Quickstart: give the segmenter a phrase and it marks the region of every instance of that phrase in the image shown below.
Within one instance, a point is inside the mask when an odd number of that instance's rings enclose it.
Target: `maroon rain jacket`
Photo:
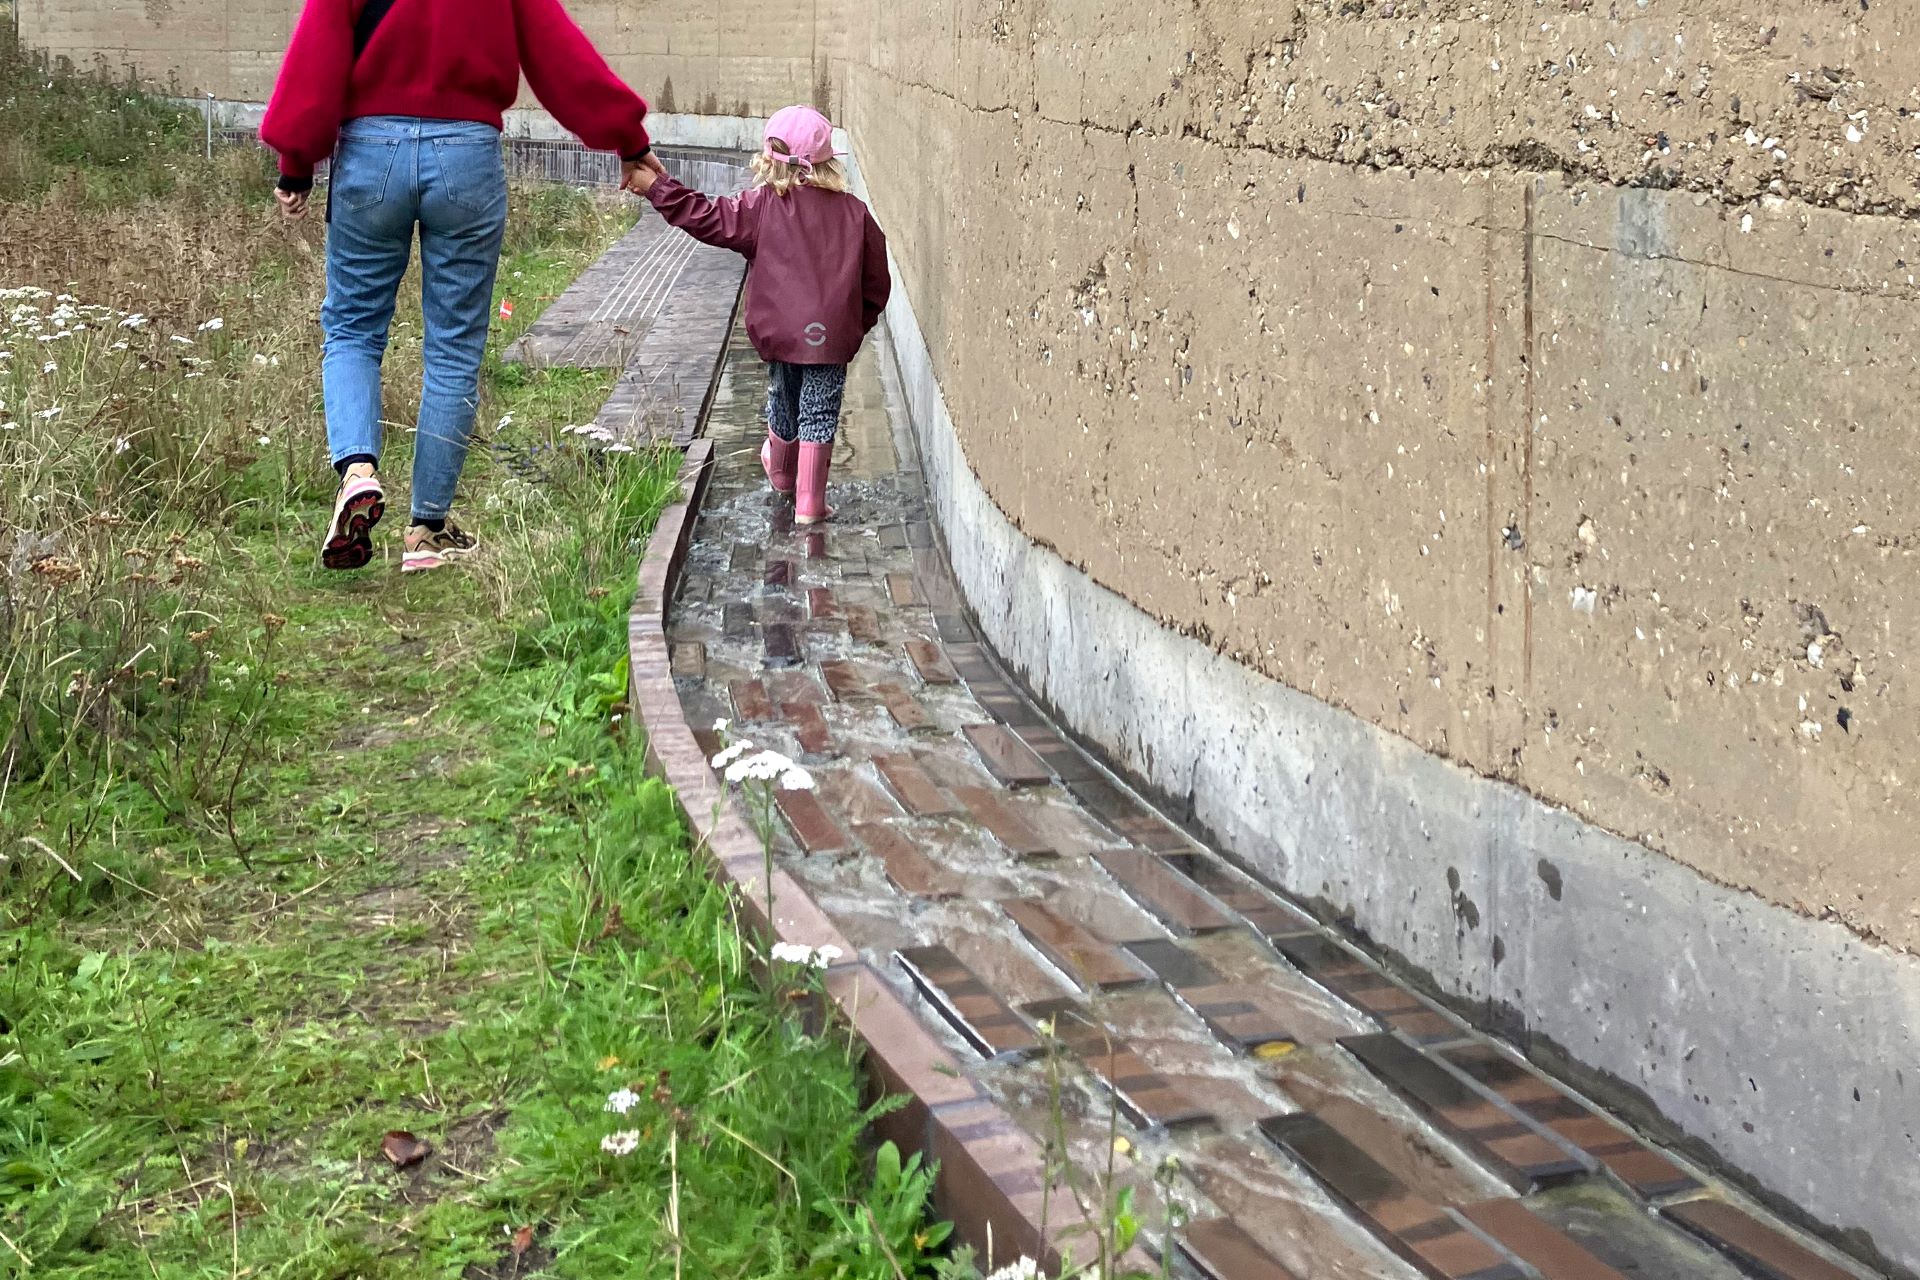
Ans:
[[[737,252],[749,259],[745,322],[751,343],[762,359],[797,364],[849,364],[888,303],[891,287],[884,236],[865,204],[855,196],[799,184],[784,197],[763,186],[731,198],[712,199],[664,175],[652,184],[647,196],[666,221],[707,244]]]

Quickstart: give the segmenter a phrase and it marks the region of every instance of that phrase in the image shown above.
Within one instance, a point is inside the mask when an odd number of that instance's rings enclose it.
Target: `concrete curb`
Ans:
[[[664,621],[712,470],[712,442],[702,439],[689,444],[677,480],[680,498],[664,509],[642,560],[629,620],[630,704],[647,736],[647,767],[673,787],[696,842],[715,879],[738,890],[739,923],[766,941],[838,948],[843,960],[828,970],[824,983],[833,1010],[861,1045],[871,1098],[904,1096],[907,1104],[877,1122],[877,1135],[939,1164],[934,1209],[955,1225],[957,1239],[973,1246],[989,1269],[1031,1256],[1052,1272],[1060,1267],[1059,1246],[1088,1232],[1090,1224],[1063,1183],[1049,1190],[1046,1153],[1001,1107],[982,1092],[956,1060],[844,937],[816,902],[784,871],[773,872],[770,920],[763,848],[747,815],[721,784],[686,718],[672,672]]]

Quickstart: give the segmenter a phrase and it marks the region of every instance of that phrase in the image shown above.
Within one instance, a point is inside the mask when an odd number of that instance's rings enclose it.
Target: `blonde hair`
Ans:
[[[790,161],[770,156],[763,152],[752,156],[750,167],[755,186],[772,188],[779,196],[785,197],[797,186],[802,184],[837,193],[849,193],[850,187],[846,173],[837,159],[830,159],[814,165],[810,169]],[[787,151],[785,144],[776,138],[768,144],[783,156]]]

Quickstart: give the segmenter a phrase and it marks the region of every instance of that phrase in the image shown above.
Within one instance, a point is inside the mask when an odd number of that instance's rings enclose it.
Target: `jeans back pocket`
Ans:
[[[399,144],[397,140],[343,137],[339,144],[330,179],[332,200],[338,207],[357,212],[372,208],[386,199]]]
[[[504,206],[506,198],[506,175],[501,146],[497,138],[439,138],[431,141],[438,177],[446,198],[472,213],[490,214]]]

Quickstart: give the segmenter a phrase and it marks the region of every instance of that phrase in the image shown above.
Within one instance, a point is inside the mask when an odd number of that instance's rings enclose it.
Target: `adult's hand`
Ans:
[[[309,200],[309,192],[292,192],[276,188],[275,196],[280,209],[285,219],[295,221],[302,219],[306,216]]]
[[[664,167],[655,155],[650,152],[639,161],[623,161],[621,184],[622,189],[637,195],[645,196],[657,178],[665,175]]]

